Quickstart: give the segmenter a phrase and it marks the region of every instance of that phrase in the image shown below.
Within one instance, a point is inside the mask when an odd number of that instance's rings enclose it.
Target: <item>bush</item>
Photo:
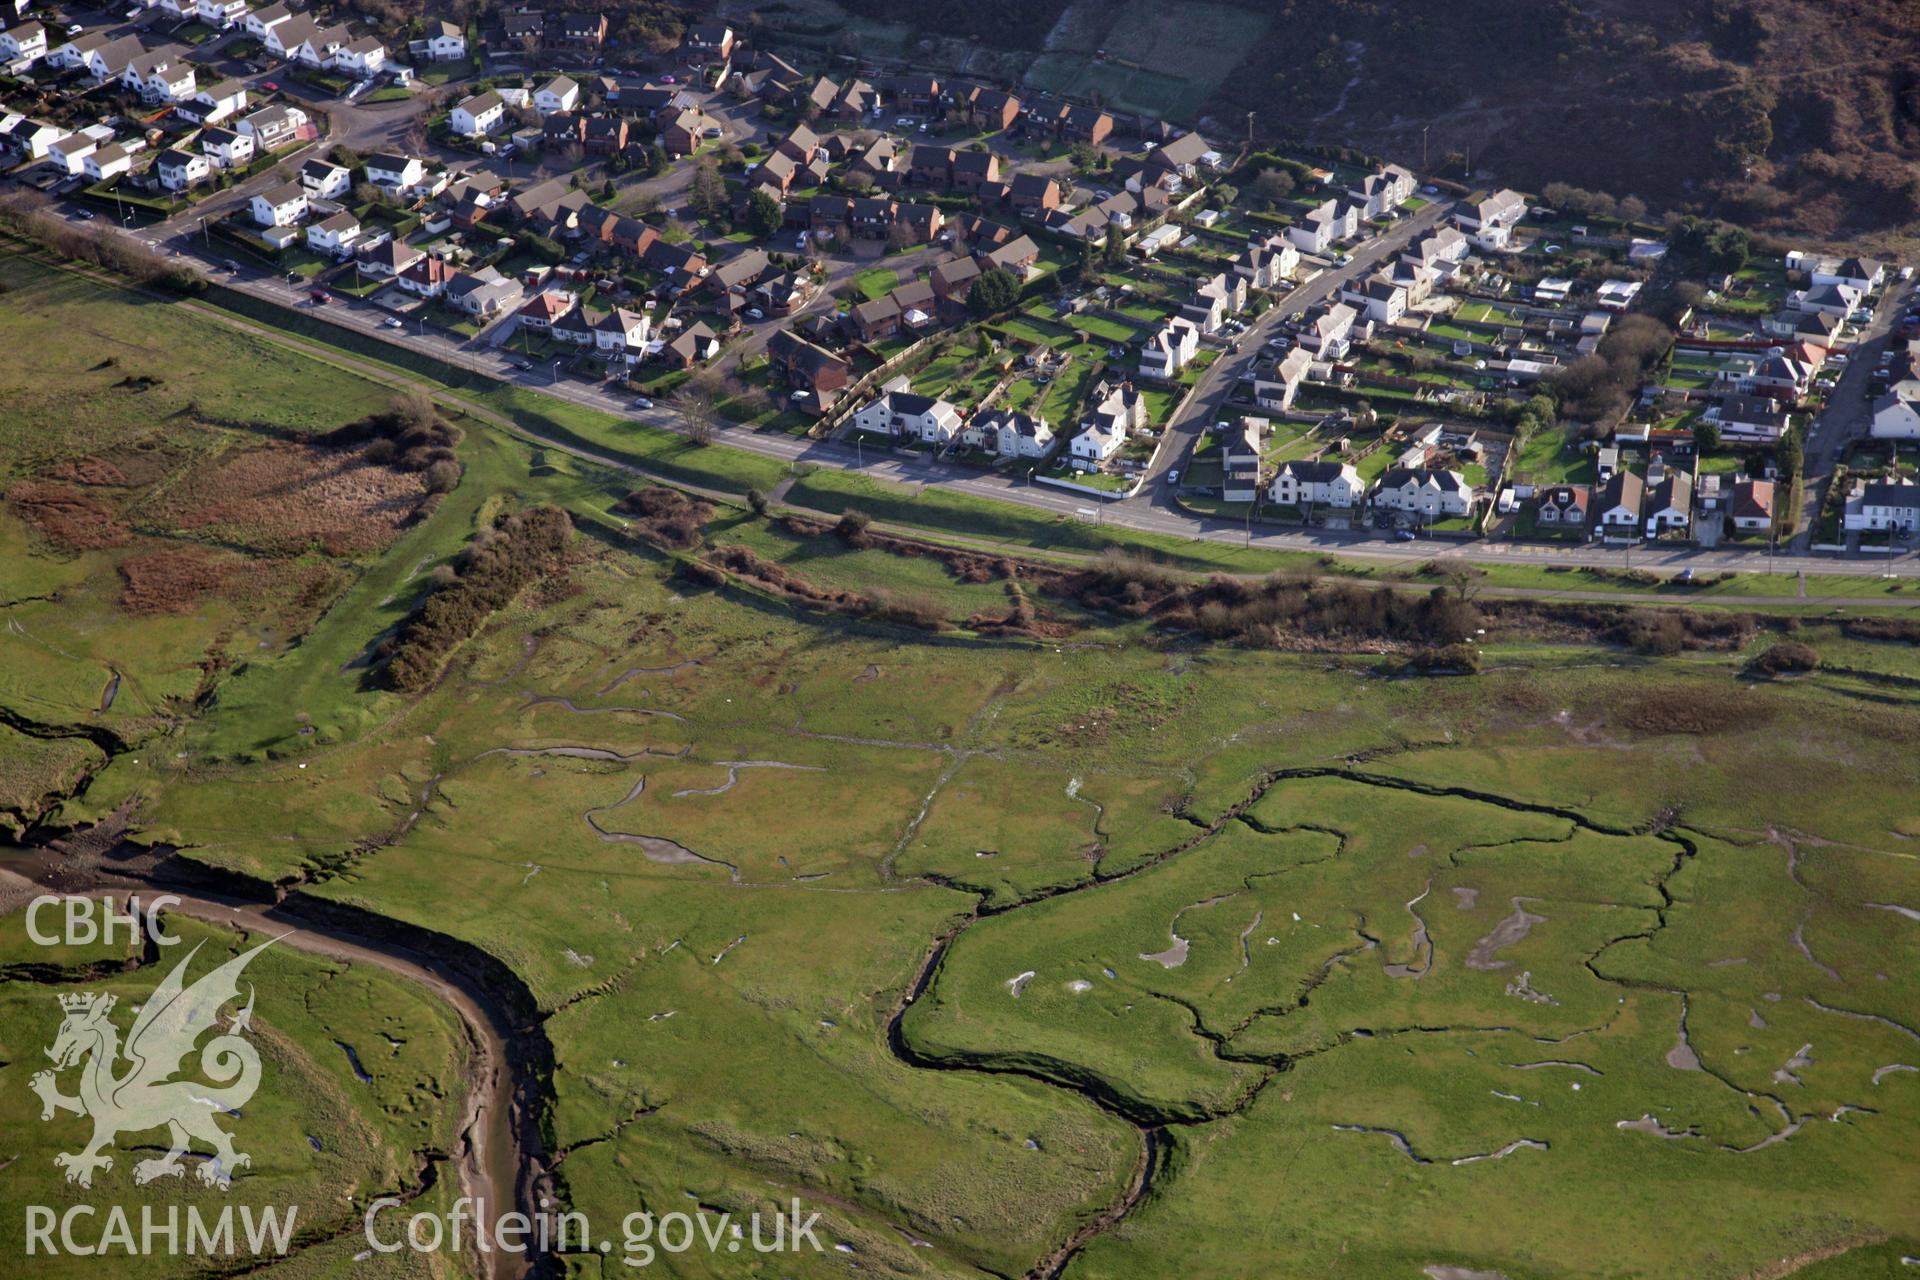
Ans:
[[[1749,665],[1751,671],[1764,675],[1804,674],[1816,670],[1819,664],[1818,653],[1805,643],[1785,641],[1775,644],[1755,657]]]
[[[835,526],[836,533],[845,541],[852,545],[859,545],[864,542],[872,519],[866,512],[852,508],[847,508]]]

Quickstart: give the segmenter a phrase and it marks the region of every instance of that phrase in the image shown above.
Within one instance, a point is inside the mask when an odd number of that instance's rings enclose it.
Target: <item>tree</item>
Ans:
[[[703,368],[695,373],[676,393],[673,404],[688,437],[694,444],[704,446],[711,444],[719,417],[715,395],[717,381],[710,368]]]
[[[616,197],[617,191],[615,184],[609,177],[604,183],[600,192],[601,201],[611,201]]]
[[[1262,170],[1253,182],[1253,192],[1263,202],[1270,207],[1278,204],[1291,196],[1296,186],[1293,176],[1285,169],[1275,167]]]
[[[1110,225],[1104,241],[1104,259],[1109,266],[1124,266],[1126,255],[1126,244],[1124,234],[1117,225]]]
[[[745,215],[745,223],[748,230],[758,237],[771,237],[784,223],[784,212],[779,202],[763,187],[754,191],[749,198]]]
[[[984,318],[1011,309],[1018,301],[1020,282],[1011,272],[999,267],[990,267],[976,278],[968,293],[967,304],[970,313],[977,318]]]
[[[1718,423],[1702,419],[1696,421],[1693,431],[1693,437],[1697,453],[1703,454],[1718,447],[1721,437]]]
[[[1239,191],[1237,187],[1227,183],[1219,183],[1214,186],[1212,194],[1212,202],[1224,208],[1233,204],[1238,197]]]
[[[885,243],[890,252],[898,252],[910,247],[914,243],[913,234],[908,224],[903,221],[896,220],[889,224]]]
[[[1618,203],[1616,211],[1618,217],[1624,222],[1633,223],[1641,222],[1646,218],[1648,210],[1645,202],[1638,197],[1630,195],[1621,199]]]
[[[688,204],[695,212],[708,219],[716,219],[726,210],[728,202],[725,184],[718,171],[710,162],[702,162],[696,169],[689,188]]]
[[[764,516],[767,512],[769,504],[767,496],[759,487],[749,487],[745,494],[749,507],[758,515]]]
[[[858,170],[849,170],[838,179],[841,189],[851,195],[858,197],[868,195],[874,188],[874,180],[868,173]]]

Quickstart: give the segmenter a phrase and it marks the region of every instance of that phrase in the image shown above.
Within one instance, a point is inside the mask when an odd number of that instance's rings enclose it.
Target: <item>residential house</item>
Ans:
[[[83,172],[86,158],[98,148],[98,142],[86,133],[76,133],[65,136],[53,143],[48,150],[48,161],[62,172],[69,175],[77,175]]]
[[[443,295],[456,273],[454,266],[445,258],[423,254],[401,270],[397,278],[397,284],[402,290],[427,298],[436,298]]]
[[[722,293],[744,293],[769,272],[771,267],[768,254],[760,248],[749,248],[713,267],[705,283],[710,287]]]
[[[247,101],[247,90],[243,81],[229,78],[211,87],[200,87],[185,106],[204,124],[220,124],[244,109]]]
[[[1774,524],[1775,483],[1767,480],[1743,479],[1732,486],[1728,510],[1734,529],[1745,532],[1770,531]]]
[[[880,342],[892,337],[899,332],[902,317],[900,309],[890,296],[858,303],[850,311],[850,320],[854,331],[862,341],[869,343]]]
[[[813,393],[815,407],[822,411],[829,408],[852,379],[851,368],[846,361],[785,328],[771,335],[766,348],[770,368],[777,371],[788,385]]]
[[[88,65],[88,57],[107,43],[105,33],[98,31],[90,31],[71,36],[63,42],[54,45],[45,56],[45,60],[52,66],[64,69],[71,69]]]
[[[1048,123],[1055,137],[1071,142],[1082,142],[1096,146],[1104,142],[1113,132],[1114,120],[1111,114],[1097,107],[1077,103],[1063,105]]]
[[[576,81],[565,75],[554,76],[533,93],[533,106],[542,116],[574,111],[580,101],[580,88]]]
[[[693,64],[729,60],[735,51],[736,35],[728,25],[715,22],[697,22],[689,25],[683,38],[681,52],[686,61]]]
[[[1053,447],[1054,433],[1044,418],[1002,408],[981,413],[968,423],[962,434],[963,440],[970,445],[991,451],[1000,459],[1039,459],[1045,457]]]
[[[1649,492],[1645,508],[1645,529],[1650,537],[1665,531],[1684,531],[1691,523],[1693,500],[1693,487],[1691,474],[1677,467],[1665,467],[1658,482],[1654,484]]]
[[[1222,498],[1231,502],[1255,502],[1261,495],[1261,476],[1265,420],[1251,417],[1244,417],[1228,428],[1220,443],[1223,478]]]
[[[85,55],[83,64],[90,75],[104,83],[123,79],[129,64],[148,53],[138,36],[128,35],[98,45]]]
[[[253,196],[250,203],[252,219],[259,227],[286,226],[297,225],[309,212],[308,196],[299,184],[290,182],[271,187]]]
[[[1369,219],[1379,218],[1407,203],[1415,194],[1417,181],[1410,171],[1398,165],[1383,165],[1366,176],[1349,193],[1359,205],[1363,216]]]
[[[548,11],[543,26],[543,46],[550,52],[591,57],[599,53],[607,38],[608,24],[604,15],[599,13]]]
[[[748,296],[749,302],[768,316],[785,317],[803,309],[815,291],[811,276],[798,272],[780,272],[762,279],[754,285]]]
[[[596,114],[586,119],[584,144],[589,155],[610,156],[624,151],[630,143],[629,123],[622,115]]]
[[[395,279],[426,256],[422,250],[398,238],[389,238],[378,245],[361,249],[358,255],[358,268],[363,274],[386,279]]]
[[[1338,233],[1341,226],[1340,205],[1330,198],[1309,210],[1287,229],[1288,238],[1300,252],[1324,256],[1335,240],[1341,238]]]
[[[914,203],[902,203],[896,208],[894,224],[888,229],[890,237],[897,231],[908,245],[924,245],[932,243],[939,233],[944,221],[944,215],[937,206]]]
[[[185,191],[210,178],[212,171],[210,163],[204,155],[175,148],[169,148],[160,152],[155,161],[155,170],[164,189],[175,192]]]
[[[1870,436],[1879,439],[1904,440],[1920,439],[1920,402],[1890,391],[1874,402],[1871,407]]]
[[[292,20],[295,15],[286,0],[275,0],[271,4],[251,10],[243,17],[242,24],[247,34],[265,44],[270,31]]]
[[[912,185],[936,189],[945,189],[953,185],[953,170],[956,154],[953,148],[928,144],[915,144],[911,150],[907,178]]]
[[[1794,356],[1776,347],[1771,350],[1754,365],[1751,371],[1737,378],[1734,383],[1740,391],[1749,394],[1763,394],[1790,401],[1799,399],[1807,393],[1816,370],[1814,364],[1798,356],[1806,354],[1803,349],[1797,349]]]
[[[952,442],[961,430],[962,424],[956,408],[945,400],[913,393],[906,376],[897,376],[885,384],[881,396],[854,412],[850,421],[855,430],[943,447]]]
[[[1296,507],[1325,506],[1343,509],[1356,506],[1364,494],[1365,484],[1352,464],[1329,460],[1293,460],[1280,464],[1267,490],[1267,501],[1277,504]]]
[[[942,96],[941,82],[931,75],[908,75],[888,80],[885,92],[899,110],[912,113],[930,112],[940,103]]]
[[[1731,395],[1708,407],[1702,414],[1703,419],[1716,423],[1723,439],[1732,442],[1772,444],[1780,439],[1788,426],[1788,414],[1779,401],[1770,397]]]
[[[616,307],[609,311],[594,325],[594,346],[602,359],[631,365],[637,363],[644,357],[651,330],[650,322],[645,312]]]
[[[1016,212],[1022,217],[1041,220],[1049,213],[1061,206],[1062,197],[1059,185],[1052,177],[1033,173],[1019,173],[1014,176],[1010,184],[1009,200]]]
[[[344,167],[325,160],[315,158],[307,160],[302,165],[299,174],[301,184],[310,199],[332,200],[348,192],[352,184],[350,171]]]
[[[348,41],[332,52],[325,63],[331,69],[360,80],[367,80],[378,74],[387,65],[388,53],[385,45],[373,36],[362,36]]]
[[[1173,381],[1197,352],[1200,333],[1197,328],[1184,320],[1174,318],[1150,335],[1143,347],[1138,370],[1142,377],[1163,382]]]
[[[1586,526],[1592,501],[1592,490],[1586,485],[1561,484],[1538,489],[1535,494],[1536,505],[1535,516],[1537,525],[1542,528],[1583,530]]]
[[[147,101],[173,103],[191,99],[197,88],[195,67],[184,58],[184,51],[176,49],[163,49],[134,58],[126,65],[121,78],[124,86]]]
[[[1863,296],[1860,290],[1848,283],[1830,283],[1812,286],[1792,299],[1793,305],[1800,311],[1828,315],[1844,321],[1851,319],[1860,306]]]
[[[551,113],[543,117],[541,124],[541,144],[544,152],[549,155],[564,155],[567,147],[584,146],[586,117],[571,111]]]
[[[855,236],[872,239],[884,239],[896,218],[899,206],[894,200],[862,197],[853,199],[850,206],[848,222],[849,229]]]
[[[973,283],[981,273],[981,268],[975,259],[965,256],[956,256],[935,265],[930,280],[940,313],[949,319],[959,318],[966,313],[967,298]]]
[[[1255,402],[1262,407],[1278,411],[1285,411],[1290,409],[1300,386],[1305,382],[1312,364],[1312,356],[1305,350],[1297,345],[1276,362],[1270,375],[1257,375],[1255,381]]]
[[[425,23],[424,34],[425,52],[428,60],[435,62],[460,61],[467,56],[467,41],[464,29],[444,19],[430,19]]]
[[[216,127],[204,131],[200,138],[201,149],[216,169],[225,170],[243,167],[252,161],[255,151],[253,136],[224,128]],[[291,225],[277,220],[263,225]]]
[[[700,147],[705,129],[709,127],[708,118],[697,109],[683,108],[676,111],[659,126],[657,141],[669,157],[676,159],[690,155]],[[773,160],[782,157],[774,156],[762,164],[760,172],[764,176]]]
[[[238,131],[253,136],[256,153],[269,152],[298,139],[300,133],[308,124],[307,114],[297,106],[271,105],[244,117],[236,127]]]
[[[1920,486],[1902,480],[1898,482],[1881,481],[1857,482],[1849,496],[1844,509],[1843,526],[1849,532],[1899,530],[1910,534],[1920,526]]]
[[[29,21],[0,32],[0,58],[9,64],[16,61],[35,62],[48,54],[48,41],[45,27],[39,22]]]
[[[88,154],[83,161],[84,172],[91,182],[98,183],[130,173],[132,157],[122,144],[115,142],[99,147]]]
[[[1377,273],[1362,280],[1351,282],[1342,289],[1341,296],[1344,301],[1356,307],[1369,320],[1377,324],[1395,324],[1404,316],[1408,305],[1407,291],[1385,273]]]
[[[307,47],[320,32],[321,27],[314,17],[305,13],[296,13],[267,27],[258,37],[267,53],[279,60],[293,60],[301,49]]]
[[[501,127],[506,115],[505,102],[497,91],[488,90],[466,98],[455,106],[449,116],[449,125],[456,134],[465,137],[484,137]]]
[[[954,189],[967,194],[977,194],[983,187],[1000,181],[999,157],[990,151],[968,149],[951,153],[950,180]]]
[[[1038,245],[1028,236],[1022,235],[1008,242],[983,251],[976,245],[975,252],[977,257],[984,257],[985,265],[1010,271],[1016,276],[1024,279],[1025,273],[1037,263],[1039,255]]]
[[[1824,260],[1815,265],[1808,274],[1813,286],[1834,285],[1846,285],[1862,296],[1872,293],[1880,287],[1887,276],[1884,265],[1872,259],[1850,257],[1839,261]]]
[[[1301,329],[1299,340],[1301,346],[1327,360],[1338,360],[1344,357],[1350,345],[1352,331],[1360,316],[1351,306],[1343,302],[1315,309]]]
[[[961,102],[972,126],[990,131],[1002,131],[1011,128],[1022,112],[1022,104],[1019,98],[1004,92],[976,85],[968,91]]]
[[[1598,496],[1598,524],[1603,530],[1618,536],[1630,536],[1639,533],[1642,507],[1645,495],[1645,483],[1638,473],[1622,468],[1605,480]]]
[[[306,227],[306,242],[309,249],[318,254],[343,260],[352,255],[354,243],[361,237],[362,229],[358,218],[350,211],[342,210]]]
[[[1460,472],[1426,467],[1414,468],[1392,467],[1383,473],[1373,496],[1373,503],[1377,508],[1415,514],[1429,520],[1468,515],[1472,506],[1472,491]]]
[[[476,272],[460,272],[446,283],[445,297],[448,304],[468,314],[482,318],[495,316],[518,307],[524,292],[519,282],[503,276],[494,267],[485,267]]]
[[[1512,230],[1527,214],[1525,198],[1510,189],[1503,189],[1491,195],[1470,198],[1457,204],[1452,219],[1473,244],[1490,251],[1503,251],[1510,247]]]
[[[426,168],[421,158],[397,153],[380,152],[367,157],[365,164],[367,181],[389,199],[397,199],[410,194],[426,177]]]
[[[548,289],[530,296],[516,311],[514,317],[516,331],[523,329],[551,335],[555,323],[566,319],[579,309],[573,295],[557,289]],[[584,332],[591,333],[590,323],[582,325]]]
[[[1839,316],[1820,312],[1809,312],[1790,308],[1775,313],[1762,322],[1762,329],[1768,336],[1793,341],[1804,341],[1829,347],[1834,345],[1844,322]]]
[[[1260,290],[1273,290],[1287,282],[1298,265],[1300,252],[1291,241],[1279,235],[1250,242],[1233,264],[1233,271],[1247,280],[1249,288]]]

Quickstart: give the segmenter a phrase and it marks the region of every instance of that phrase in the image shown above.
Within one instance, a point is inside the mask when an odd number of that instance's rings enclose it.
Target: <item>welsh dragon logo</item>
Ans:
[[[249,985],[245,1006],[218,1026],[222,1008],[239,997],[239,975],[271,940],[237,956],[186,987],[182,978],[199,945],[175,966],[139,1011],[124,1044],[109,1017],[117,1001],[112,994],[81,993],[58,996],[65,1017],[47,1054],[55,1068],[36,1072],[29,1084],[42,1100],[42,1121],[66,1111],[93,1120],[92,1138],[80,1152],[56,1154],[54,1161],[69,1182],[90,1188],[94,1171],[111,1169],[114,1160],[103,1152],[120,1135],[165,1127],[170,1133],[167,1153],[135,1164],[136,1184],[186,1173],[182,1161],[194,1140],[214,1151],[193,1170],[202,1183],[227,1190],[234,1172],[252,1162],[215,1120],[220,1113],[235,1114],[257,1091],[261,1071],[258,1051],[243,1036],[250,1028],[254,992]],[[199,1049],[199,1073],[216,1085],[175,1078],[206,1033],[216,1033]],[[60,1093],[56,1075],[80,1065],[77,1097]]]

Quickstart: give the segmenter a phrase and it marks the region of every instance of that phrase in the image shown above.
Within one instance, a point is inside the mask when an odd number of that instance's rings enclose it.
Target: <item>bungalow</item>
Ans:
[[[465,99],[454,107],[449,117],[449,125],[456,134],[465,137],[484,137],[499,128],[506,115],[505,103],[498,91],[488,90]]]
[[[1582,530],[1586,527],[1592,500],[1590,487],[1583,485],[1560,484],[1536,491],[1536,524],[1542,528]]]
[[[1603,530],[1618,536],[1631,536],[1639,531],[1641,510],[1645,494],[1645,485],[1639,474],[1624,468],[1615,472],[1605,482],[1598,496],[1598,523]]]
[[[1667,467],[1659,481],[1650,492],[1645,510],[1647,535],[1654,536],[1663,531],[1685,530],[1691,522],[1693,488],[1691,474],[1674,467]]]
[[[253,196],[250,203],[252,217],[256,225],[263,227],[296,225],[309,213],[309,203],[304,190],[296,183],[282,183]]]
[[[1417,468],[1392,467],[1383,473],[1373,496],[1373,504],[1380,509],[1412,513],[1429,519],[1467,515],[1472,508],[1472,492],[1462,474],[1456,471],[1423,467]]]
[[[556,323],[566,319],[580,309],[573,295],[560,290],[549,289],[540,292],[527,299],[514,314],[514,326],[516,331],[523,329],[541,333],[552,333]],[[582,324],[582,330],[591,336],[590,323]]]
[[[962,425],[956,407],[944,400],[912,393],[907,377],[901,375],[889,381],[878,398],[855,411],[851,420],[855,430],[941,446],[948,444],[959,434]]]
[[[441,297],[455,274],[455,269],[447,259],[423,254],[401,270],[396,282],[402,290],[427,298]]]
[[[1510,246],[1512,229],[1526,216],[1527,206],[1524,197],[1509,189],[1503,189],[1491,195],[1468,199],[1455,206],[1453,221],[1475,245],[1493,251],[1504,251]]]
[[[210,163],[205,156],[175,148],[167,148],[156,157],[155,168],[163,188],[170,191],[184,191],[210,178],[212,170]]]
[[[644,357],[650,334],[650,321],[644,312],[615,307],[594,325],[594,346],[603,359],[632,365]]]
[[[49,65],[65,69],[69,69],[86,66],[89,55],[107,43],[105,34],[96,30],[69,37],[64,42],[53,45],[45,57]]]
[[[88,73],[103,83],[122,79],[130,63],[144,55],[147,51],[137,36],[128,35],[99,45],[86,54],[83,63]]]
[[[397,238],[389,238],[377,246],[362,249],[358,256],[358,268],[363,274],[388,279],[396,278],[426,256],[422,250]]]
[[[131,156],[120,143],[110,143],[91,152],[83,160],[83,168],[89,180],[97,183],[126,174],[131,170]]]
[[[1873,438],[1903,440],[1920,439],[1920,402],[1890,392],[1875,401],[1871,407],[1870,434]]]
[[[1144,182],[1155,182],[1157,174],[1171,174],[1187,180],[1195,179],[1202,168],[1218,168],[1222,158],[1199,133],[1190,132],[1182,136],[1150,149],[1142,159]]]
[[[247,0],[196,0],[194,8],[195,15],[204,23],[223,30],[239,25],[250,10]]]
[[[1175,319],[1168,322],[1150,336],[1144,345],[1138,367],[1141,377],[1160,381],[1172,381],[1198,351],[1199,330],[1184,320]]]
[[[1736,482],[1732,488],[1728,512],[1737,531],[1767,531],[1772,529],[1774,520],[1775,486],[1772,481],[1747,479]]]
[[[1299,389],[1306,379],[1312,363],[1312,356],[1302,348],[1296,346],[1274,365],[1271,376],[1255,378],[1255,401],[1261,407],[1279,411],[1289,410]]]
[[[1793,298],[1792,303],[1799,311],[1829,315],[1843,321],[1850,320],[1859,307],[1863,296],[1860,290],[1847,283],[1816,284]]]
[[[247,101],[247,90],[243,81],[229,78],[211,87],[198,89],[190,101],[190,107],[199,117],[203,124],[217,124],[244,109]]]
[[[1267,498],[1271,503],[1296,507],[1317,506],[1351,508],[1360,501],[1366,486],[1352,464],[1329,460],[1293,460],[1281,464],[1267,489]]]
[[[308,118],[304,111],[294,106],[270,105],[243,118],[236,128],[239,132],[251,135],[254,140],[256,153],[271,151],[297,139],[300,132],[308,123]]]
[[[351,256],[353,244],[360,238],[362,229],[358,219],[351,211],[341,210],[318,222],[309,225],[306,229],[306,244],[315,253],[341,259]]]
[[[770,272],[770,258],[763,249],[749,248],[713,267],[707,279],[707,285],[723,293],[732,292],[743,293]]]
[[[1043,418],[1008,409],[997,409],[977,415],[961,433],[965,443],[991,451],[1001,459],[1037,459],[1045,457],[1052,447],[1055,434]]]
[[[580,89],[576,81],[564,75],[554,77],[536,90],[533,96],[533,104],[536,111],[543,116],[576,110],[580,97]]]
[[[1887,275],[1884,265],[1871,259],[1850,257],[1840,261],[1824,260],[1815,265],[1810,272],[1809,278],[1813,285],[1846,285],[1862,295],[1870,294],[1880,287]]]
[[[986,251],[984,255],[986,265],[1009,271],[1023,279],[1025,274],[1039,259],[1039,246],[1028,236],[1022,235],[1015,239]],[[980,251],[976,248],[976,256],[980,256]]]
[[[478,271],[457,273],[446,285],[445,296],[449,305],[476,317],[487,318],[517,307],[523,295],[523,289],[517,281],[503,276],[493,267],[485,267]]]
[[[644,264],[665,275],[692,278],[707,269],[707,261],[702,251],[693,243],[671,244],[654,234],[641,254]]]
[[[1833,346],[1843,322],[1839,316],[1820,312],[1807,312],[1789,308],[1775,313],[1762,322],[1762,329],[1768,336],[1793,341],[1804,341],[1824,346]]]
[[[1730,441],[1766,443],[1778,442],[1788,426],[1788,414],[1778,400],[1767,397],[1732,395],[1705,409],[1702,419],[1716,423],[1722,436]]]
[[[367,157],[365,164],[367,181],[389,198],[398,198],[412,191],[426,176],[425,164],[419,157],[392,153],[376,153]]]
[[[1856,484],[1846,503],[1843,521],[1846,531],[1902,530],[1909,533],[1920,527],[1920,486],[1905,482],[1876,481]]]
[[[244,166],[252,160],[255,150],[253,136],[222,128],[212,128],[203,132],[200,139],[201,149],[216,169],[226,170]],[[262,225],[290,225],[290,222],[276,220]]]
[[[568,297],[570,304],[549,320],[546,330],[554,340],[584,347],[594,345],[596,327],[602,316]],[[516,314],[516,327],[525,322],[520,318],[527,308],[523,307]],[[551,298],[556,295],[544,294],[543,298]]]

